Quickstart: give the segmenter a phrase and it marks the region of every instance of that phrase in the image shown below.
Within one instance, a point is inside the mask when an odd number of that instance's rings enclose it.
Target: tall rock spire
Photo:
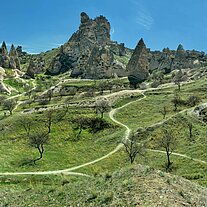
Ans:
[[[148,51],[145,44],[143,39],[141,38],[136,47],[132,56],[127,65],[126,69],[128,73],[128,78],[130,82],[131,86],[133,86],[135,89],[137,86],[137,84],[147,79],[149,73],[148,69],[149,65],[149,59],[148,61],[149,56]]]
[[[5,42],[3,41],[1,49],[1,52],[0,57],[1,55],[0,65],[4,68],[9,68],[10,64],[10,59],[8,53],[7,47]]]
[[[71,70],[71,77],[94,78],[94,79],[109,78],[114,76],[113,69],[117,68],[117,71],[125,72],[124,68],[120,65],[117,64],[114,60],[114,53],[110,52],[110,45],[112,45],[112,42],[110,38],[110,24],[106,17],[102,16],[96,17],[95,19],[91,19],[85,12],[82,12],[80,16],[81,16],[81,22],[78,31],[74,33],[67,43],[63,45],[61,49],[54,59],[52,60],[50,65],[45,74],[56,75]],[[122,45],[122,50],[124,50],[124,45]]]
[[[18,68],[16,69],[20,69],[20,63],[19,59],[18,54],[13,44],[12,43],[9,54],[10,60],[10,68],[14,69]]]

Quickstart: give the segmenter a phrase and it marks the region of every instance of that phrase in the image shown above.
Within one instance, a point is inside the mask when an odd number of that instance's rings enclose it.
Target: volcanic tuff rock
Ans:
[[[147,78],[149,74],[149,52],[142,38],[138,43],[131,58],[128,63],[126,69],[128,73],[128,78],[130,82],[131,85],[136,88],[136,85],[147,79]]]
[[[201,52],[193,50],[187,50],[187,52],[181,44],[180,44],[177,49],[178,50],[171,50],[168,48],[164,48],[162,52],[158,51],[151,51],[150,54],[150,63],[149,68],[150,72],[157,69],[163,70],[166,73],[170,72],[173,70],[178,69],[182,69],[193,68],[201,66],[206,66],[207,64],[207,57],[204,52]]]
[[[120,74],[125,75],[125,69],[122,65],[117,63],[114,59],[114,54],[121,56],[125,54],[125,48],[123,44],[118,45],[110,40],[110,24],[107,19],[103,16],[96,17],[95,19],[90,19],[86,13],[82,12],[81,15],[81,22],[78,32],[74,33],[67,43],[60,47],[59,53],[56,56],[52,61],[50,66],[47,70],[46,74],[55,75],[71,70],[71,77],[94,78],[107,78],[114,77],[116,72]]]
[[[19,59],[18,54],[13,44],[12,43],[11,48],[9,54],[7,48],[5,41],[4,43],[3,41],[2,46],[0,50],[0,66],[4,67],[2,68],[20,69],[20,63]]]
[[[19,59],[18,54],[13,44],[12,43],[11,48],[9,53],[10,61],[10,68],[14,69],[18,68],[16,69],[20,69],[20,63]]]
[[[0,65],[1,66],[4,68],[9,68],[10,64],[10,59],[8,53],[7,47],[5,42],[3,42],[2,45],[0,52],[0,58],[1,56]]]

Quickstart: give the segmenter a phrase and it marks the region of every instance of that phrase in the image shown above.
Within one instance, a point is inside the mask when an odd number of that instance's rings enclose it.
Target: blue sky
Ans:
[[[165,47],[169,47],[171,49],[175,49],[179,43],[182,43],[186,49],[194,49],[207,52],[207,1],[205,0],[140,0],[50,0],[9,0],[11,1],[0,0],[1,17],[0,30],[0,41],[5,40],[9,46],[12,42],[16,45],[22,45],[24,50],[34,53],[48,50],[66,42],[74,32],[78,29],[80,22],[80,14],[83,10],[92,18],[103,15],[107,17],[111,24],[111,39],[120,42],[124,42],[127,47],[134,48],[141,37],[143,37],[147,46],[153,50],[160,50]]]

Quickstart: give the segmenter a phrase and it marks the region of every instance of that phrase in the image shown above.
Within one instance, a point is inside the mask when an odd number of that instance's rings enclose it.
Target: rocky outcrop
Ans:
[[[147,78],[149,74],[149,52],[142,38],[138,43],[131,58],[128,63],[126,69],[128,73],[128,78],[131,85],[132,86],[135,88],[137,87],[137,84],[142,82],[147,79]]]
[[[168,48],[164,48],[162,52],[158,51],[151,51],[150,54],[150,63],[149,70],[152,71],[158,69],[162,70],[166,73],[168,73],[172,71],[173,70],[182,69],[193,68],[207,65],[207,57],[204,52],[200,52],[193,50],[185,50],[182,44],[178,44],[177,50],[171,50]]]
[[[6,74],[5,71],[1,66],[0,69],[0,93],[4,93],[9,94],[12,92],[8,89],[10,88],[7,88],[3,82],[4,78],[5,76],[6,78]]]
[[[5,42],[3,42],[2,45],[0,52],[0,59],[1,57],[0,62],[0,66],[4,68],[9,68],[10,64],[10,59],[8,53],[7,47]]]
[[[2,46],[0,50],[0,66],[4,68],[19,69],[20,69],[20,63],[19,59],[18,54],[13,44],[11,46],[9,54],[7,48],[5,41],[4,43],[3,41]]]
[[[13,44],[12,43],[11,48],[9,53],[10,61],[10,68],[15,69],[20,69],[20,63],[19,59],[18,54]]]
[[[32,59],[31,59],[28,67],[26,72],[24,76],[24,78],[35,78],[35,72],[37,68],[36,65]]]
[[[59,53],[57,55],[53,60],[50,66],[47,70],[46,74],[55,75],[66,72],[67,71],[71,71],[71,76],[73,77],[90,78],[94,79],[105,78],[109,78],[114,77],[114,69],[118,68],[123,71],[124,73],[124,68],[119,68],[121,67],[114,59],[114,54],[111,48],[114,46],[112,41],[110,39],[110,24],[107,19],[103,16],[98,17],[94,19],[90,19],[86,13],[82,12],[81,15],[81,22],[78,32],[74,33],[67,43],[60,47]],[[125,45],[121,44],[114,50],[121,55],[124,55],[125,51],[123,46]]]

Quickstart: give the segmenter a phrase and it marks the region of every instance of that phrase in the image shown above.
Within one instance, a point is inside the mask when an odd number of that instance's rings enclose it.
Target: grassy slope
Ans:
[[[15,134],[11,132],[10,136],[5,136],[1,141],[0,149],[2,152],[0,159],[0,171],[32,171],[62,169],[84,163],[100,157],[114,148],[121,139],[123,135],[124,129],[120,128],[116,128],[103,131],[94,135],[85,130],[80,141],[76,142],[72,141],[74,133],[70,124],[66,119],[62,122],[58,124],[54,124],[50,141],[46,147],[46,152],[43,159],[35,166],[20,166],[21,162],[26,158],[33,158],[37,156],[37,150],[27,147],[27,141],[22,137],[23,132],[21,128],[16,124],[19,117],[21,117],[17,109],[13,117],[9,117],[2,122],[14,123]],[[170,88],[161,90],[161,94],[148,93],[147,98],[140,102],[134,103],[125,108],[116,115],[116,118],[122,122],[127,124],[130,128],[135,129],[141,126],[145,127],[162,120],[162,115],[158,112],[165,105],[169,106],[170,111],[167,116],[175,114],[172,110],[173,108],[170,102],[174,89]],[[65,193],[67,192],[67,188],[61,186],[60,184],[65,178],[50,176],[45,176],[41,177],[35,176],[26,176],[24,177],[1,177],[1,183],[0,188],[2,199],[4,193],[6,199],[11,196],[15,199],[19,192],[24,192],[27,197],[28,201],[25,201],[25,207],[27,202],[33,203],[38,202],[36,198],[40,198],[40,193],[44,191],[48,192],[57,188],[54,192],[51,197],[56,196],[57,201],[59,193],[61,198],[65,197]],[[180,124],[180,116],[172,122],[167,122],[168,126],[181,132],[178,138],[179,144],[176,151],[183,153],[196,158],[202,159],[207,161],[204,153],[206,148],[205,136],[206,126],[202,126],[197,120],[192,119],[193,124],[194,136],[195,142],[192,143],[187,140],[188,133],[183,124],[176,125],[177,119]],[[173,173],[186,177],[186,178],[198,181],[202,185],[207,186],[207,178],[206,176],[207,166],[192,162],[183,158],[173,156]],[[120,152],[100,162],[79,170],[79,172],[83,172],[92,175],[98,175],[103,172],[108,172],[109,174],[129,163],[123,149]],[[184,98],[189,94],[196,93],[205,101],[206,97],[205,93],[207,86],[205,79],[182,87],[181,93]],[[164,169],[165,155],[163,154],[148,153],[146,159],[137,158],[137,162],[143,163],[159,169]],[[98,182],[103,182],[97,180],[93,182],[79,181],[83,179],[75,179],[75,183],[71,178],[71,185],[74,185],[71,199],[79,199],[77,190],[79,186],[90,185],[92,190],[98,186]],[[71,111],[69,117],[73,114],[85,115],[93,116],[93,112],[84,109],[81,110],[77,109],[76,111]],[[161,130],[159,127],[150,135],[155,138],[160,135]],[[121,101],[115,105],[119,106],[127,102],[131,101],[131,97]],[[149,148],[159,149],[153,141],[148,143]],[[43,197],[44,202],[50,202],[46,193]],[[91,193],[86,190],[85,197],[89,197]],[[34,194],[34,198],[31,197],[27,194]],[[52,185],[52,190],[48,185]],[[68,136],[72,139],[67,140]],[[181,111],[184,107],[179,108]],[[14,185],[18,182],[18,186]],[[91,205],[97,206],[92,203]]]
[[[167,106],[169,111],[167,115],[167,118],[174,115],[174,117],[163,124],[153,129],[148,138],[150,140],[147,144],[148,148],[164,150],[158,146],[158,140],[162,135],[162,128],[172,129],[173,133],[177,140],[177,146],[175,152],[187,155],[191,157],[207,161],[206,151],[207,147],[206,136],[206,125],[204,125],[195,118],[191,117],[185,113],[178,115],[173,111],[173,106],[171,102],[173,95],[173,89],[164,89],[162,94],[156,93],[156,95],[152,93],[146,93],[147,98],[139,102],[136,102],[125,108],[115,116],[120,121],[126,124],[131,128],[135,130],[139,127],[148,127],[157,122],[163,121],[162,115],[159,111],[164,107],[162,106]],[[198,181],[201,185],[207,186],[207,165],[192,161],[188,159],[172,155],[172,159],[174,167],[172,172],[179,175],[183,176],[189,179]],[[188,95],[196,93],[200,98],[201,96],[203,102],[206,102],[206,93],[207,85],[205,79],[199,81],[196,83],[192,83],[188,85],[183,86],[181,92],[181,97],[185,99]],[[148,164],[153,167],[160,169],[165,170],[164,164],[166,159],[164,154],[148,152],[146,160],[140,159],[139,158],[139,162]],[[187,124],[187,122],[191,122],[193,125],[193,137],[194,141],[189,141],[189,134]],[[179,107],[180,111],[188,107],[181,106],[183,107]],[[166,95],[163,94],[165,90]],[[138,113],[134,113],[135,110]]]
[[[141,206],[145,207],[154,206],[166,206],[170,207],[191,206],[198,206],[196,207],[206,206],[207,200],[207,190],[188,181],[179,177],[173,176],[153,169],[149,167],[145,167],[140,165],[135,165],[132,167],[128,167],[120,170],[112,174],[106,174],[93,178],[84,178],[62,177],[55,186],[51,179],[50,181],[50,185],[38,185],[38,186],[30,184],[20,189],[18,185],[5,185],[4,190],[0,192],[1,199],[0,202],[1,206],[38,206],[36,207],[47,206],[53,207],[60,206],[121,206]]]

